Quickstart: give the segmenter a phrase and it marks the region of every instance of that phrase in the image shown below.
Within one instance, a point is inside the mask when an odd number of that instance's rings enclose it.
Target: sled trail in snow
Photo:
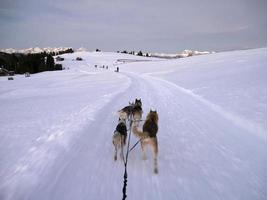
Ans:
[[[266,142],[263,125],[253,133],[253,126],[248,123],[244,125],[238,109],[236,116],[224,108],[223,99],[219,106],[216,101],[211,101],[213,92],[218,92],[212,87],[205,89],[208,99],[190,88],[191,77],[181,70],[193,69],[195,63],[202,63],[204,72],[209,63],[218,62],[220,56],[221,62],[232,63],[232,54],[212,55],[189,59],[152,61],[126,63],[119,65],[121,73],[114,73],[115,66],[106,71],[94,68],[94,63],[109,65],[115,64],[119,54],[105,53],[98,54],[90,53],[76,53],[64,55],[64,65],[71,68],[63,72],[64,76],[59,82],[55,76],[53,87],[60,89],[65,88],[62,94],[67,101],[65,105],[57,104],[57,107],[53,107],[54,111],[65,109],[60,115],[64,118],[56,124],[55,131],[51,128],[51,134],[47,135],[40,130],[39,137],[50,138],[53,142],[43,143],[39,146],[35,141],[28,145],[47,151],[43,159],[36,156],[24,156],[24,162],[29,164],[40,160],[42,170],[38,171],[36,166],[16,174],[8,173],[16,182],[8,182],[8,176],[4,176],[5,168],[1,169],[0,174],[4,179],[0,179],[0,196],[4,199],[106,199],[122,199],[122,193],[124,166],[119,158],[115,163],[113,159],[114,148],[112,142],[112,135],[118,121],[117,111],[136,99],[141,97],[143,105],[143,119],[151,108],[156,109],[159,115],[159,130],[157,135],[159,144],[159,153],[158,162],[159,174],[155,175],[153,171],[153,161],[150,149],[146,149],[148,160],[142,160],[140,144],[130,152],[128,160],[128,174],[127,199],[248,199],[256,199],[261,200],[267,197],[266,188],[267,182],[266,165],[267,167]],[[240,57],[255,53],[262,60],[267,50],[263,50],[232,53]],[[3,95],[1,99],[10,109],[13,105],[7,103],[4,98],[20,97],[16,91],[7,92],[0,90]],[[42,94],[51,104],[55,102],[50,96],[57,100],[62,99],[44,88]],[[1,156],[10,152],[3,142]],[[78,56],[83,57],[85,61],[79,62],[71,61]],[[138,139],[132,134],[131,145],[135,143]],[[38,79],[47,78],[49,74],[40,74]],[[38,126],[34,126],[30,134],[38,131]],[[126,55],[121,55],[126,57],[120,59],[137,59]],[[12,166],[11,160],[6,167],[15,167],[17,162]],[[9,142],[9,136],[4,135],[5,142]],[[186,74],[181,77],[176,71]],[[177,76],[177,80],[173,78],[173,73]],[[200,84],[205,85],[206,78]],[[53,159],[49,159],[49,155],[53,155]],[[259,122],[266,120],[262,117]],[[29,104],[35,105],[33,100]],[[180,62],[184,65],[179,68]],[[184,80],[180,85],[179,80]],[[64,142],[63,148],[60,141]],[[75,98],[69,98],[73,94]],[[74,109],[66,109],[72,106]],[[263,106],[263,112],[267,111]]]

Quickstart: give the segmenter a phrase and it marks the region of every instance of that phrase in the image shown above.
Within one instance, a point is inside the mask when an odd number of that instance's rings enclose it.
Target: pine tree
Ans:
[[[140,50],[137,55],[139,56],[143,56],[143,54],[141,50]]]
[[[52,71],[54,70],[54,64],[55,66],[54,59],[50,54],[49,54],[46,59],[46,62],[47,70]]]

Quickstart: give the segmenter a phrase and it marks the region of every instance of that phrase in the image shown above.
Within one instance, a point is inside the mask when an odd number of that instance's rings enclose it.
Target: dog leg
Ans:
[[[145,160],[147,159],[145,152],[145,147],[143,146],[145,146],[143,142],[141,140],[141,147],[142,155],[142,159]]]
[[[114,161],[118,160],[117,159],[117,145],[115,145],[115,148]]]
[[[140,121],[140,119],[136,118],[134,118],[134,122],[133,125],[137,127],[139,127]]]
[[[158,146],[157,139],[155,139],[155,144],[153,145],[152,146],[153,149],[152,149],[154,157],[154,173],[157,174],[158,174],[158,165],[157,161],[158,153]]]
[[[154,157],[154,173],[157,174],[158,174],[157,160],[157,157]]]
[[[139,126],[138,122],[137,121],[137,114],[135,112],[133,115],[133,125],[137,127]]]
[[[121,151],[120,156],[121,160],[123,160],[124,152],[123,154],[124,142],[122,136],[121,139]]]
[[[135,116],[134,114],[132,120],[133,118],[133,125],[137,127],[137,123],[135,117]]]
[[[139,127],[141,120],[141,115],[138,115],[136,121],[137,119],[137,124]]]

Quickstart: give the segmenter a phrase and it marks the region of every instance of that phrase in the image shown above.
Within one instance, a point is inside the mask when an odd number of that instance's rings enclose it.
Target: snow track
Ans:
[[[256,146],[250,143],[250,133],[241,129],[210,106],[182,90],[178,86],[146,76],[142,76],[132,73],[126,73],[133,83],[128,90],[114,98],[112,102],[99,111],[94,123],[90,126],[86,127],[83,135],[76,145],[59,161],[51,172],[50,178],[46,178],[47,182],[43,181],[33,193],[30,199],[74,199],[78,197],[82,199],[120,199],[123,180],[123,164],[120,160],[116,162],[113,161],[113,147],[111,143],[111,136],[116,123],[116,116],[110,114],[124,106],[126,102],[132,100],[136,97],[142,97],[145,113],[151,108],[157,109],[160,119],[158,136],[159,140],[159,175],[154,175],[152,169],[152,159],[150,155],[146,161],[142,160],[139,146],[130,153],[128,167],[128,186],[127,194],[129,199],[219,199],[223,197],[227,199],[263,199],[266,194],[264,188],[266,184],[267,177],[263,177],[265,167],[259,164],[262,158],[255,155],[261,155],[267,144],[259,139]],[[132,145],[137,140],[133,136]]]
[[[156,109],[159,114],[159,130],[158,134],[159,148],[159,174],[155,175],[153,171],[153,162],[151,152],[147,149],[148,160],[142,160],[140,144],[129,154],[128,171],[127,199],[184,199],[193,200],[197,199],[258,200],[266,199],[267,195],[267,158],[266,149],[267,143],[263,128],[256,125],[252,122],[226,111],[221,107],[188,89],[181,86],[176,83],[157,76],[160,72],[142,74],[133,70],[131,65],[125,64],[120,65],[121,73],[109,73],[87,69],[88,65],[79,68],[75,73],[80,73],[71,80],[88,79],[92,76],[97,76],[99,90],[103,90],[100,96],[95,89],[96,96],[92,102],[80,104],[80,108],[62,122],[59,128],[52,131],[48,140],[57,141],[61,136],[63,142],[69,136],[66,146],[55,153],[53,160],[49,165],[43,162],[40,172],[34,167],[35,180],[18,180],[15,186],[19,185],[20,190],[10,189],[11,183],[5,182],[8,187],[0,185],[0,195],[3,199],[52,200],[62,199],[66,200],[105,199],[122,199],[122,193],[124,166],[120,158],[116,163],[113,159],[114,148],[111,140],[113,132],[117,124],[117,111],[136,98],[142,99],[144,113],[143,119],[151,108]],[[150,65],[150,62],[139,62],[134,65],[144,66]],[[137,138],[132,135],[131,146],[136,142]],[[168,73],[174,70],[173,68],[164,70]],[[112,56],[108,53],[108,57],[109,63]],[[115,82],[114,76],[121,81]],[[49,152],[51,146],[45,146]],[[152,62],[155,67],[158,62]],[[39,160],[33,157],[33,161]],[[107,74],[102,77],[103,72]],[[23,188],[21,184],[27,185]],[[101,63],[99,57],[97,61]]]
[[[171,87],[175,88],[181,92],[182,92],[190,96],[201,103],[208,107],[219,114],[226,119],[231,121],[234,124],[238,126],[242,129],[244,129],[248,131],[249,132],[253,132],[251,133],[256,134],[263,139],[267,140],[267,136],[265,131],[263,127],[248,120],[241,118],[240,117],[226,111],[221,107],[213,103],[208,101],[202,97],[192,92],[192,91],[177,85],[166,80],[154,77],[150,77],[158,81],[163,82]]]

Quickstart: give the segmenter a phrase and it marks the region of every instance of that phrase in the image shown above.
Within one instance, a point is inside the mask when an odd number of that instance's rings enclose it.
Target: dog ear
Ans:
[[[155,109],[150,109],[150,112],[157,112],[157,110]]]

